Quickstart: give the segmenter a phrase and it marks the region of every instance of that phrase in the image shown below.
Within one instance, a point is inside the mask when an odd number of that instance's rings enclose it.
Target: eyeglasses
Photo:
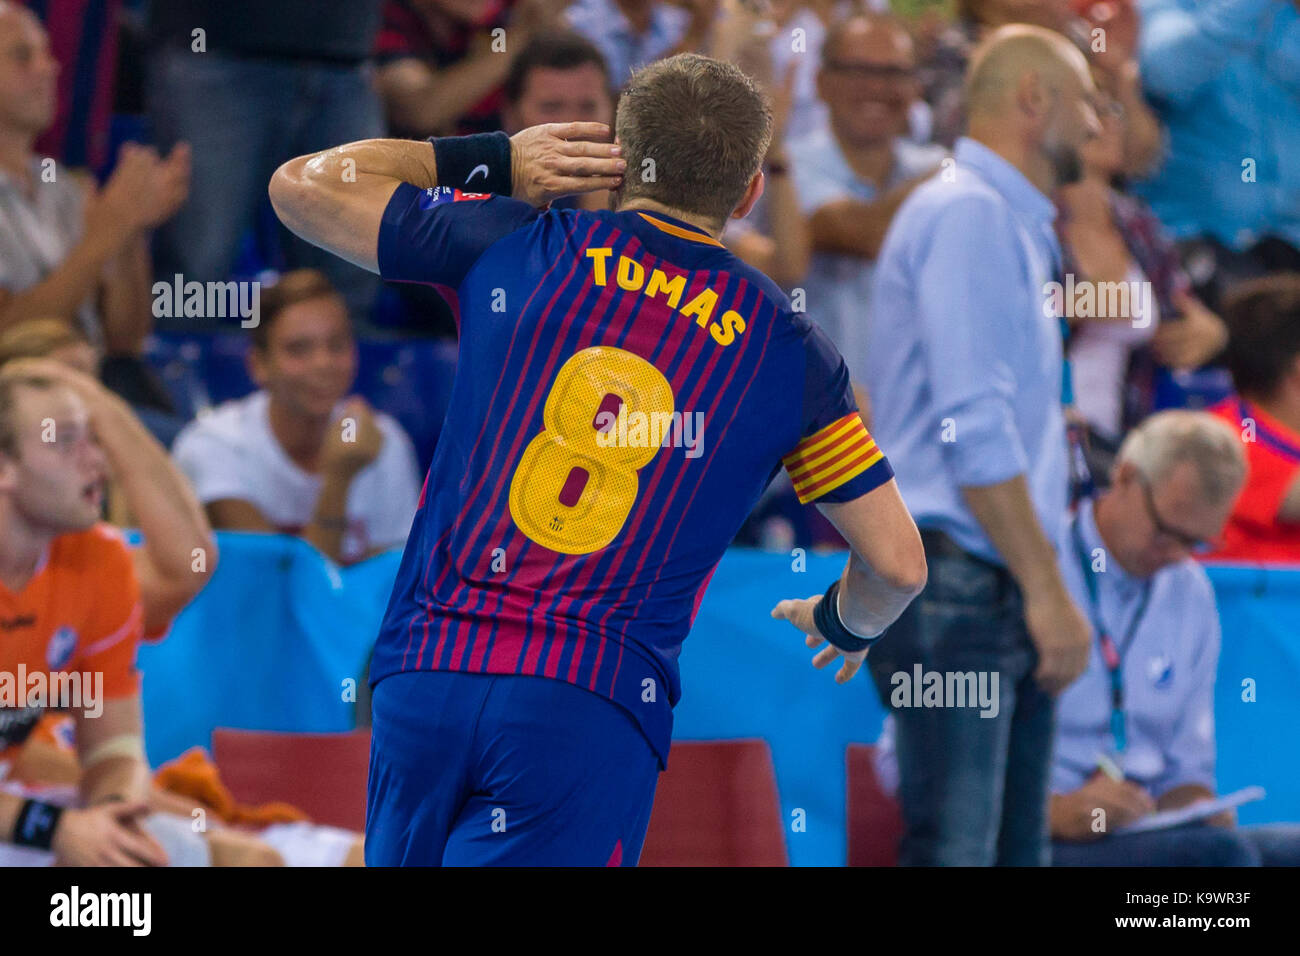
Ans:
[[[1212,539],[1205,539],[1192,535],[1171,527],[1161,519],[1156,509],[1151,485],[1145,477],[1139,476],[1138,481],[1142,488],[1148,514],[1158,534],[1174,542],[1184,549],[1197,553],[1206,553],[1216,549],[1219,543]]]
[[[825,68],[860,81],[870,80],[899,81],[911,79],[915,74],[912,68],[897,66],[885,66],[873,64],[852,63],[830,60],[825,63]]]

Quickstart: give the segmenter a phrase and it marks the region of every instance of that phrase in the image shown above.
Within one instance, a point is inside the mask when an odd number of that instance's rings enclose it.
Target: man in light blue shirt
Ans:
[[[1132,431],[1121,448],[1110,488],[1093,503],[1082,503],[1061,553],[1067,584],[1088,609],[1094,637],[1087,670],[1059,699],[1050,815],[1055,865],[1295,865],[1300,862],[1300,828],[1289,826],[1235,828],[1231,810],[1187,826],[1129,834],[1114,832],[1156,811],[1172,810],[1216,796],[1214,688],[1221,636],[1211,583],[1190,552],[1219,536],[1245,477],[1246,463],[1238,437],[1227,425],[1203,412],[1175,411],[1157,414]]]
[[[860,386],[866,378],[867,328],[870,321],[873,265],[891,217],[909,191],[926,175],[936,170],[947,152],[940,147],[919,145],[906,139],[908,112],[918,95],[911,38],[904,27],[893,18],[859,15],[834,23],[826,35],[817,85],[828,111],[829,123],[788,145],[792,174],[802,212],[809,218],[814,253],[809,273],[801,285],[806,289],[806,309],[843,355],[853,381]]]
[[[1040,865],[1047,863],[1047,790],[1052,730],[1052,697],[1082,672],[1088,649],[1087,623],[1064,586],[1054,552],[1068,506],[1066,440],[1061,408],[1062,346],[1058,322],[1044,306],[1045,288],[1059,268],[1050,193],[1079,174],[1078,147],[1099,129],[1091,77],[1083,55],[1059,33],[1018,24],[996,30],[976,49],[966,78],[971,137],[958,140],[953,163],[912,193],[894,217],[877,263],[867,355],[867,379],[875,437],[891,451],[900,490],[922,532],[931,571],[927,587],[867,658],[882,699],[896,717],[904,831],[899,860],[905,864]],[[891,703],[897,673],[931,672],[997,675],[1000,700],[992,712],[961,706],[911,708]]]
[[[1167,156],[1150,180],[1135,186],[1178,240],[1199,240],[1218,260],[1218,268],[1226,273],[1218,285],[1269,269],[1300,268],[1300,136],[1300,10],[1294,0],[1139,0],[1142,23],[1139,58],[1144,91],[1167,128]]]

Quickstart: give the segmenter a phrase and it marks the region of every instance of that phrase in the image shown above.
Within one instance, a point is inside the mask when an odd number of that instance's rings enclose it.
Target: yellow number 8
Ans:
[[[513,476],[508,502],[514,523],[531,540],[563,554],[588,554],[608,545],[623,527],[636,500],[639,484],[637,471],[648,464],[660,448],[656,443],[633,448],[619,443],[617,432],[600,444],[596,437],[612,419],[598,418],[602,412],[617,415],[622,404],[628,416],[638,411],[651,418],[674,413],[674,397],[666,377],[645,359],[622,349],[600,346],[576,352],[560,369],[544,405],[544,430],[531,439]]]

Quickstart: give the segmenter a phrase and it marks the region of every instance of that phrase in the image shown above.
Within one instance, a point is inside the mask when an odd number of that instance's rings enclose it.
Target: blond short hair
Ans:
[[[1117,462],[1130,462],[1151,483],[1162,482],[1179,464],[1189,463],[1195,468],[1204,497],[1209,504],[1220,504],[1236,495],[1245,479],[1246,461],[1239,437],[1228,424],[1208,413],[1184,410],[1168,410],[1152,415],[1130,431],[1120,447]]]
[[[86,337],[75,327],[62,320],[54,318],[36,318],[21,321],[0,332],[0,367],[10,361],[25,358],[45,358],[65,347],[88,344]]]

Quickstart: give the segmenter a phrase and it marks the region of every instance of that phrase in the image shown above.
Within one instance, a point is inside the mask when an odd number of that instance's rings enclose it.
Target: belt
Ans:
[[[927,558],[956,558],[975,564],[997,576],[1000,593],[998,597],[1019,596],[1019,587],[1009,569],[973,554],[960,546],[947,533],[931,528],[919,528],[920,534]]]

